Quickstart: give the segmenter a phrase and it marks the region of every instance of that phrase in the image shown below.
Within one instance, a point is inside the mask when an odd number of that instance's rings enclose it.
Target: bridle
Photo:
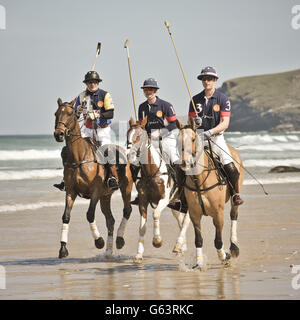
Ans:
[[[179,136],[181,135],[182,139],[180,140],[182,141],[181,145],[181,152],[183,153],[187,153],[191,154],[193,159],[195,159],[191,165],[190,163],[191,168],[195,168],[198,163],[198,161],[203,151],[203,149],[202,152],[197,151],[197,147],[196,142],[197,144],[197,139],[199,139],[199,137],[197,137],[197,133],[195,131],[195,135],[191,140],[192,144],[192,148],[191,151],[185,149],[183,141],[183,136],[182,131],[189,128],[194,131],[189,125],[188,125],[181,128],[179,128],[180,133]],[[177,148],[179,148],[180,147],[177,143]],[[207,167],[202,165],[203,167],[208,169]]]
[[[61,114],[59,115],[59,119],[56,123],[55,130],[59,128],[56,127],[60,124],[61,124],[67,129],[64,132],[64,133],[66,137],[73,136],[79,136],[79,134],[72,134],[71,131],[70,127],[73,122],[76,118],[77,120],[77,116],[73,107],[67,106],[65,106],[73,109],[73,110],[72,114],[66,123],[60,120]]]

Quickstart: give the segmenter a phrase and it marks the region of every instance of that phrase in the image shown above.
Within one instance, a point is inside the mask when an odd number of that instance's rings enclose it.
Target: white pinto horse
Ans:
[[[161,247],[162,243],[162,238],[160,232],[160,217],[161,213],[168,205],[172,188],[174,182],[169,177],[166,164],[159,151],[152,145],[145,128],[147,117],[140,123],[135,123],[132,117],[129,122],[130,127],[127,133],[127,148],[130,148],[128,155],[129,162],[134,165],[139,166],[141,171],[141,176],[136,185],[139,201],[140,221],[138,247],[137,254],[134,261],[139,262],[143,261],[144,247],[144,239],[146,232],[147,212],[149,203],[153,209],[153,218],[154,224],[153,233],[153,246],[157,248]],[[178,211],[171,210],[178,223],[180,230],[180,234],[178,238],[173,252],[182,253],[187,250],[186,243],[186,234],[190,221],[189,213],[185,214]]]

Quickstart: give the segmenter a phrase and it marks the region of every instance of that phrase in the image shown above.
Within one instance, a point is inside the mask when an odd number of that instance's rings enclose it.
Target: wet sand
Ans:
[[[245,186],[242,193],[245,203],[240,209],[238,223],[238,235],[240,255],[237,259],[232,259],[229,268],[220,264],[213,244],[215,231],[210,217],[203,217],[202,222],[204,245],[203,249],[207,260],[207,270],[199,272],[191,269],[195,262],[194,233],[192,225],[188,229],[188,251],[183,258],[173,256],[172,250],[178,235],[177,223],[169,209],[164,210],[161,219],[161,234],[163,238],[163,246],[157,249],[152,246],[153,223],[152,214],[149,215],[145,240],[145,251],[143,263],[138,265],[132,262],[137,249],[139,217],[138,208],[134,208],[125,233],[125,246],[120,250],[114,249],[114,256],[110,259],[104,258],[104,249],[96,250],[85,215],[88,205],[74,205],[71,217],[68,248],[69,256],[62,260],[57,258],[60,245],[61,218],[63,211],[63,207],[57,207],[4,213],[0,214],[1,264],[6,270],[6,289],[0,289],[0,299],[68,299],[143,300],[158,299],[175,300],[196,299],[300,299],[300,291],[292,288],[292,279],[297,275],[292,273],[292,266],[300,265],[300,184],[265,185],[269,195],[265,196],[258,186]],[[112,206],[116,222],[115,233],[121,220],[122,204],[119,196],[115,196]],[[223,243],[228,250],[230,228],[229,205],[227,204],[225,212],[225,221]],[[96,220],[101,234],[106,241],[106,230],[104,217],[98,206]]]

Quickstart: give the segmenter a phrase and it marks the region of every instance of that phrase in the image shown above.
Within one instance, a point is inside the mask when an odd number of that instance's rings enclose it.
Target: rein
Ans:
[[[211,145],[209,139],[208,141],[209,145],[210,157],[206,155],[208,159],[208,166],[202,166],[207,169],[202,171],[207,171],[207,174],[201,184],[199,184],[199,175],[192,175],[191,178],[192,181],[195,186],[195,188],[188,185],[187,184],[186,180],[185,178],[184,187],[185,187],[191,191],[197,192],[198,200],[201,207],[202,211],[205,216],[208,216],[205,209],[204,204],[202,197],[201,192],[206,192],[213,189],[219,185],[226,185],[227,183],[224,179],[220,179],[220,177],[218,167],[215,160],[213,156]],[[216,174],[218,182],[206,188],[200,188],[204,185],[210,174],[210,173],[215,170],[216,170],[217,174]],[[195,159],[197,160],[193,162],[191,166],[192,168],[196,167],[199,156]],[[193,146],[196,141],[196,137],[192,139]],[[193,158],[196,152],[192,152]],[[187,127],[184,127],[179,130],[182,130],[186,128]],[[182,147],[182,151],[184,151],[183,145]],[[195,149],[196,151],[196,147],[195,145]]]
[[[66,123],[62,121],[58,120],[55,129],[57,129],[58,124],[62,124],[66,128],[65,133],[65,137],[76,136],[81,137],[81,134],[75,134],[71,132],[76,128],[70,129],[70,125],[74,122],[73,121],[77,120],[77,116],[74,109],[73,108],[73,112],[69,119]],[[75,169],[79,167],[83,164],[94,162],[92,163],[102,164],[98,162],[96,158],[92,159],[94,160],[83,160],[79,162],[75,162],[71,163],[67,162],[64,162],[64,166]],[[76,140],[72,141],[71,142],[72,145]]]

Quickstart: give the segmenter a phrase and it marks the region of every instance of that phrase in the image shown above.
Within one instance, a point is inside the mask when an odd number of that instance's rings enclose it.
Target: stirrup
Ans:
[[[243,204],[244,202],[240,197],[240,196],[237,192],[232,198],[233,204],[238,206]]]
[[[57,188],[61,191],[65,191],[65,184],[63,180],[61,183],[57,184],[53,184],[53,186]]]
[[[139,205],[139,197],[137,196],[134,200],[130,202],[130,204],[135,205]]]
[[[183,202],[179,200],[179,201],[174,203],[170,203],[166,206],[169,208],[183,213],[187,213],[188,209],[189,208],[181,203]]]
[[[117,179],[114,177],[110,177],[109,179],[108,177],[107,184],[108,188],[110,188],[114,190],[116,190],[120,187],[119,186]]]

